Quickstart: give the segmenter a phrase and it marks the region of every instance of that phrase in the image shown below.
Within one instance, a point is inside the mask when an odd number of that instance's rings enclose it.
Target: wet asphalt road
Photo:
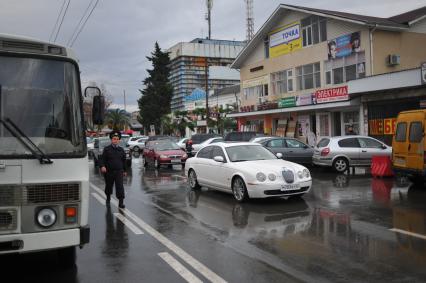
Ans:
[[[16,275],[14,282],[209,282],[426,282],[426,188],[416,188],[403,179],[374,179],[363,169],[356,170],[354,175],[340,175],[321,169],[312,169],[313,189],[300,200],[268,199],[239,204],[230,195],[205,189],[196,192],[188,189],[181,168],[143,169],[140,157],[135,157],[131,171],[125,181],[126,194],[126,210],[120,212],[114,202],[107,208],[102,194],[103,180],[91,164],[91,190],[90,211],[91,243],[78,252],[77,266],[73,269],[63,269],[58,265],[54,256],[48,253],[0,258],[2,269]],[[27,272],[18,271],[17,266],[24,267]]]

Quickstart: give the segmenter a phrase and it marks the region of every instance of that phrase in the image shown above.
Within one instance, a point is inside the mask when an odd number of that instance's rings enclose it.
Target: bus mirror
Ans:
[[[92,114],[92,116],[93,124],[98,125],[103,125],[104,121],[104,115],[105,101],[103,96],[98,95],[93,97]]]

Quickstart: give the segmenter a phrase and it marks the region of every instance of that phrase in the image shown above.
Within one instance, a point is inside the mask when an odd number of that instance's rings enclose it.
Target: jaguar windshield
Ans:
[[[51,157],[70,156],[81,156],[85,154],[85,147],[80,100],[80,89],[76,67],[71,62],[44,59],[0,56],[0,121],[11,121],[46,155]],[[12,133],[4,123],[0,123],[0,157],[30,156],[34,155],[29,148],[22,143],[17,135]]]

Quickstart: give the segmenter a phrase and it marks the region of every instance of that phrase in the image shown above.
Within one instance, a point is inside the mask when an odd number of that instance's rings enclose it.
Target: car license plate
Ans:
[[[406,162],[404,158],[395,158],[394,163],[395,165],[404,166],[406,165]]]
[[[281,187],[281,191],[297,190],[300,189],[300,185],[298,184],[285,184],[287,185],[282,185]]]
[[[181,160],[179,159],[173,159],[172,158],[171,163],[181,163]]]

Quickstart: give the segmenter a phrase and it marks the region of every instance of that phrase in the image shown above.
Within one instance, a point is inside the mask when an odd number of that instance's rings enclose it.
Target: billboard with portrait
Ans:
[[[360,51],[361,43],[360,32],[354,32],[354,33],[343,35],[334,39],[328,41],[328,58],[331,59],[339,58],[348,56],[352,54]]]
[[[269,53],[271,58],[277,57],[286,54],[290,53],[294,51],[302,48],[302,38],[300,32],[300,22],[294,22],[290,24],[282,27],[274,31],[269,34]]]

